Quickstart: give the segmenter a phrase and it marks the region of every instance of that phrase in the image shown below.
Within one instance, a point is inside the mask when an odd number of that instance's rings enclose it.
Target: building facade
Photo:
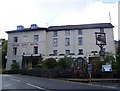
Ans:
[[[109,23],[98,23],[96,24],[92,24],[74,25],[56,26],[51,26],[47,28],[43,28],[39,27],[35,24],[32,24],[30,28],[25,28],[22,26],[17,26],[17,30],[7,31],[8,35],[8,45],[7,62],[6,69],[10,69],[10,65],[14,62],[18,62],[19,63],[21,68],[25,67],[30,68],[34,68],[38,61],[41,57],[44,58],[44,59],[54,57],[52,58],[58,59],[65,56],[71,56],[75,58],[81,57],[84,58],[86,57],[87,58],[94,56],[93,53],[95,50],[96,55],[99,55],[100,48],[96,45],[96,40],[95,33],[97,32],[101,33],[105,33],[106,37],[106,44],[104,47],[105,52],[111,52],[115,53],[115,49],[113,31],[113,25]],[[32,61],[31,59],[32,57]]]

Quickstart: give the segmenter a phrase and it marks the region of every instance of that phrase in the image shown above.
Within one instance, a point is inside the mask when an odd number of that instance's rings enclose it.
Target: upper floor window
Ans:
[[[34,54],[38,54],[38,46],[34,46]]]
[[[53,31],[53,37],[57,37],[58,36],[58,32],[57,31]]]
[[[53,50],[53,53],[56,57],[58,55],[57,50]]]
[[[13,55],[17,55],[17,47],[13,47]]]
[[[69,46],[70,44],[70,38],[66,38],[65,41],[65,46]]]
[[[83,38],[82,37],[78,37],[78,45],[83,45]]]
[[[66,50],[65,53],[67,55],[71,54],[70,53],[70,50]]]
[[[13,40],[14,42],[18,42],[18,37],[14,37]]]
[[[39,41],[39,35],[34,35],[34,41]]]
[[[103,33],[104,33],[104,28],[100,28],[100,32]]]
[[[57,38],[53,38],[53,45],[54,47],[58,45],[58,41]]]
[[[78,35],[82,35],[82,29],[79,29],[78,31]]]
[[[69,36],[70,34],[70,30],[66,30],[65,32],[65,36]]]
[[[78,55],[83,55],[83,49],[79,49],[78,51]]]

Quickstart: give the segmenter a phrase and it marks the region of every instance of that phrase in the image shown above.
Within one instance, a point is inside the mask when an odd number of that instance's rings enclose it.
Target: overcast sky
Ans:
[[[59,25],[81,24],[98,23],[109,23],[110,21],[110,17],[108,16],[111,16],[111,23],[115,26],[114,31],[114,39],[117,40],[118,40],[118,1],[120,0],[0,0],[0,38],[8,38],[8,35],[4,32],[7,31],[15,30],[17,25],[22,25],[26,28],[29,28],[31,24],[36,24],[40,27],[45,27]],[[109,13],[110,11],[110,15]]]

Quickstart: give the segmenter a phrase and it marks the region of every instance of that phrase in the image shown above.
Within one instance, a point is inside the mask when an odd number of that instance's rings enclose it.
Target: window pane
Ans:
[[[39,41],[39,35],[34,35],[34,41]]]
[[[57,43],[57,38],[54,38],[53,41],[53,46],[57,46],[58,44],[57,45],[58,41]]]
[[[18,37],[14,37],[14,41],[13,39],[14,42],[18,42]]]
[[[79,29],[78,31],[78,35],[82,35],[82,29]]]
[[[65,45],[68,46],[70,45],[70,38],[66,38],[65,41]]]
[[[13,55],[17,55],[17,47],[13,47]]]
[[[38,46],[34,46],[34,54],[38,54]]]
[[[66,50],[66,53],[64,54],[69,55],[70,54],[70,50]]]
[[[78,51],[78,55],[83,55],[83,49],[79,49]]]
[[[57,31],[53,31],[53,37],[57,37],[58,36],[58,32]]]
[[[78,37],[78,45],[83,45],[83,38],[82,37]]]
[[[66,30],[65,32],[65,36],[69,36],[70,34],[70,30]]]
[[[57,50],[53,50],[53,53],[56,57],[57,55]]]

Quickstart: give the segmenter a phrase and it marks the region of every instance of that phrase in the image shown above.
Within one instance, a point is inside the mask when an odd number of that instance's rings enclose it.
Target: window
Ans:
[[[78,55],[83,55],[83,49],[79,49],[78,51]]]
[[[65,36],[69,36],[70,34],[70,30],[66,30],[65,32]]]
[[[100,32],[103,33],[104,33],[104,28],[100,28]]]
[[[57,50],[53,50],[53,53],[56,57],[58,55],[57,52]]]
[[[78,45],[83,45],[83,38],[82,37],[78,37]]]
[[[54,47],[58,45],[58,43],[57,38],[53,38],[53,45]]]
[[[39,35],[34,35],[34,41],[39,41]]]
[[[57,37],[58,36],[58,32],[57,31],[53,31],[53,37]]]
[[[13,47],[13,55],[17,55],[17,47]]]
[[[66,38],[65,41],[65,46],[69,46],[70,44],[70,38]]]
[[[13,41],[16,42],[18,42],[18,37],[14,37]]]
[[[38,46],[34,46],[34,54],[38,54]]]
[[[70,53],[70,50],[66,50],[65,53],[67,55],[71,54]]]
[[[79,29],[78,31],[78,35],[82,35],[82,29]]]
[[[12,63],[16,63],[16,60],[12,60]]]

